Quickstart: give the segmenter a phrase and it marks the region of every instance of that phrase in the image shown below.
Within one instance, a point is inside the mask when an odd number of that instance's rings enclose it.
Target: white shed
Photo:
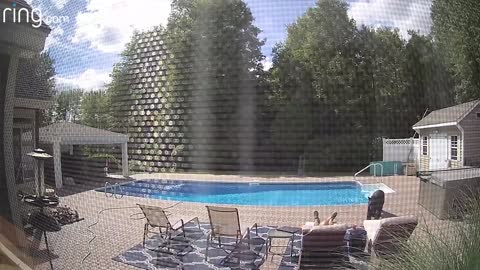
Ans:
[[[61,188],[63,185],[61,158],[61,145],[109,145],[120,144],[122,153],[122,172],[123,176],[128,176],[128,142],[129,138],[128,135],[121,134],[77,124],[65,122],[57,123],[39,129],[39,137],[41,144],[52,144],[53,146],[54,169],[55,175],[55,184],[57,188]]]
[[[413,126],[413,129],[417,131],[420,137],[419,151],[420,157],[420,170],[425,171],[464,167],[465,166],[480,166],[480,100],[476,100],[470,102],[434,111],[429,114]]]

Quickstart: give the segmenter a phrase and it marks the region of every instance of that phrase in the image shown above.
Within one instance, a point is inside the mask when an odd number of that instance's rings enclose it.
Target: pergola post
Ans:
[[[126,177],[129,175],[128,156],[128,143],[123,143],[121,144],[122,152],[122,174],[125,178]]]
[[[62,188],[63,186],[62,174],[61,155],[61,146],[59,142],[55,142],[53,145],[54,168],[55,180],[56,189],[57,188]]]

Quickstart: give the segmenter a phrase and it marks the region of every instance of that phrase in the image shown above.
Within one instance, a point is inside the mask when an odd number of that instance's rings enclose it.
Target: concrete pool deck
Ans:
[[[60,232],[48,234],[50,246],[56,257],[53,261],[55,269],[140,269],[135,267],[114,261],[111,259],[142,241],[144,220],[134,219],[136,213],[140,213],[136,203],[167,207],[177,202],[126,196],[120,199],[106,197],[104,193],[91,190],[61,198],[61,205],[65,204],[77,210],[84,221],[63,227]],[[281,225],[300,226],[307,221],[312,221],[314,209],[319,211],[321,217],[326,217],[334,211],[338,212],[337,223],[362,224],[366,216],[367,209],[366,205],[330,206],[274,206],[236,206],[239,210],[242,225],[249,225],[256,223],[264,225]],[[439,220],[418,204],[418,198],[419,180],[415,177],[393,176],[391,177],[358,177],[358,181],[364,184],[383,183],[393,189],[396,193],[386,194],[384,212],[397,216],[408,215],[415,215],[419,217],[420,221],[434,227],[444,227],[453,222]],[[206,181],[239,182],[255,181],[273,183],[283,182],[288,183],[344,181],[352,181],[353,177],[328,177],[324,178],[308,177],[269,177],[200,174],[163,174],[155,174],[135,175],[131,177],[136,180],[157,179],[170,179]],[[198,216],[201,222],[208,222],[207,212],[204,203],[183,202],[170,209],[172,221]],[[87,230],[87,226],[97,221],[97,214],[103,210],[98,220],[98,224],[91,229],[96,233],[96,238],[91,245],[91,253],[82,265],[81,260],[89,253],[89,242],[92,236]],[[268,260],[261,269],[277,269],[281,257],[275,256],[272,261]],[[49,269],[48,263],[44,260],[34,269]]]

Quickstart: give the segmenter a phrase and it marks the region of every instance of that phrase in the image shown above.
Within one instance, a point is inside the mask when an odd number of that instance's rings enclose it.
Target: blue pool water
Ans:
[[[126,183],[116,188],[116,193],[125,195],[166,200],[222,204],[277,206],[345,205],[364,204],[368,202],[368,196],[376,189],[373,185],[364,186],[354,181],[345,182],[313,183],[282,184],[278,183],[273,184],[261,183],[241,183],[207,182],[167,180],[149,180],[145,181],[137,181]],[[109,188],[106,192],[113,192]]]

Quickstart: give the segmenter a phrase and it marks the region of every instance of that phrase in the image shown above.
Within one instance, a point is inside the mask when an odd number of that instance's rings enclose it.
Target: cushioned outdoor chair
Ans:
[[[344,239],[348,226],[345,224],[337,224],[333,225],[321,225],[302,229],[302,235],[301,248],[299,256],[299,261],[297,269],[345,269],[349,264],[348,254],[346,248],[346,243]]]
[[[245,227],[243,231],[240,225],[239,213],[237,208],[224,207],[210,206],[206,206],[208,213],[211,229],[207,237],[207,243],[205,255],[205,260],[208,260],[208,255],[209,247],[214,244],[216,248],[221,248],[229,254],[223,261],[225,261],[230,258],[236,258],[240,260],[240,257],[245,258],[249,257],[254,260],[259,255],[251,249],[251,245],[258,245],[261,238],[250,238],[250,227]],[[255,228],[255,234],[258,235],[258,227],[255,223],[252,228]],[[222,242],[222,238],[227,241]]]
[[[385,198],[385,194],[382,190],[378,190],[373,193],[371,197],[368,198],[368,201],[367,220],[376,219],[380,219],[383,209]]]
[[[173,224],[169,220],[167,215],[164,209],[160,207],[137,204],[142,211],[146,219],[146,222],[144,226],[143,241],[143,247],[145,247],[145,243],[147,238],[149,234],[155,234],[160,235],[160,238],[167,241],[166,244],[169,245],[173,237],[179,236],[183,236],[185,242],[185,225],[193,221],[197,224],[199,231],[200,229],[200,224],[198,218],[196,217],[186,222],[181,219]],[[155,230],[158,229],[158,232]]]
[[[418,218],[414,216],[404,216],[400,217],[393,217],[380,220],[364,220],[364,226],[367,233],[368,240],[367,247],[368,252],[377,257],[381,257],[387,259],[392,256],[395,256],[408,240],[418,224]]]

